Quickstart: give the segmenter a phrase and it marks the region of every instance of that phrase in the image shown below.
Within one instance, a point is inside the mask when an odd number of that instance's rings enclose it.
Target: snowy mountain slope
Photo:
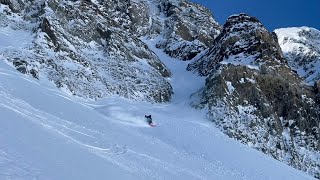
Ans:
[[[220,27],[205,7],[184,0],[180,1],[174,0],[167,1],[159,0],[148,0],[118,1],[114,0],[98,1],[85,0],[77,1],[53,0],[36,1],[18,0],[0,1],[0,9],[1,15],[0,26],[4,31],[11,30],[23,31],[30,36],[27,47],[19,49],[8,49],[2,50],[5,60],[16,67],[20,72],[31,75],[35,78],[47,78],[58,87],[73,94],[84,98],[97,99],[113,95],[120,95],[127,98],[155,102],[169,102],[173,93],[172,88],[167,79],[171,74],[168,69],[139,38],[146,36],[155,37],[160,34],[164,36],[161,45],[170,55],[184,59],[190,59],[202,50],[208,47],[219,32]]]
[[[290,28],[275,29],[277,30],[273,31],[277,34],[279,43],[284,54],[288,60],[290,67],[297,71],[298,74],[305,79],[306,82],[313,85],[316,81],[320,79],[320,31],[316,29],[307,27],[294,27]]]
[[[206,121],[205,115],[198,111],[191,109],[179,101],[179,97],[183,98],[185,88],[193,88],[191,84],[180,80],[187,77],[190,83],[201,80],[189,72],[185,72],[184,77],[179,77],[178,72],[185,68],[187,64],[167,57],[162,54],[157,54],[170,63],[166,65],[171,68],[173,73],[172,81],[176,92],[173,103],[161,105],[130,101],[119,97],[109,98],[95,102],[82,100],[60,91],[49,82],[36,80],[20,73],[0,60],[0,112],[1,116],[0,125],[0,179],[141,179],[298,179],[314,179],[309,176],[228,138]],[[152,114],[159,127],[153,128],[148,127],[142,118],[146,113]],[[149,42],[150,46],[155,43]]]
[[[144,100],[156,102],[166,102],[170,100],[172,92],[171,86],[165,78],[170,77],[170,72],[161,62],[137,37],[133,32],[125,29],[126,24],[122,24],[120,20],[116,24],[112,24],[114,19],[120,17],[124,12],[120,9],[118,13],[109,9],[105,10],[105,5],[95,4],[90,1],[55,1],[18,1],[24,7],[20,12],[15,12],[8,6],[0,4],[1,20],[0,28],[4,31],[19,31],[24,32],[29,35],[28,46],[18,49],[7,48],[0,51],[4,54],[4,59],[9,63],[14,65],[20,72],[31,75],[36,78],[46,78],[53,82],[56,86],[70,92],[75,95],[85,98],[96,99],[110,95],[119,94],[127,98]],[[130,23],[127,16],[122,18],[128,23]]]

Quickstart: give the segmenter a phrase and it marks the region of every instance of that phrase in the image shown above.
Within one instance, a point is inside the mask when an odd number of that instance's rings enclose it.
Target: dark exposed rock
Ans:
[[[50,24],[50,23],[47,18],[43,18],[42,22],[40,26],[41,30],[47,34],[52,42],[58,51],[59,48],[59,45],[57,39],[57,38]]]
[[[31,65],[30,65],[25,61],[18,58],[15,58],[13,62],[13,64],[19,72],[23,73],[24,74],[31,74],[33,78],[39,79],[39,75],[37,70],[36,69],[31,67]]]
[[[316,158],[306,156],[304,150],[310,153],[315,153],[319,152],[320,124],[320,109],[316,99],[316,88],[309,86],[303,84],[301,78],[289,68],[274,34],[268,32],[264,27],[257,19],[244,14],[239,15],[229,17],[220,35],[214,40],[213,47],[203,53],[194,60],[196,61],[188,66],[188,70],[192,70],[197,72],[203,76],[207,76],[205,86],[195,95],[200,96],[200,101],[193,103],[195,107],[203,107],[207,106],[209,110],[209,115],[214,123],[224,131],[228,135],[245,143],[252,144],[254,147],[275,158],[286,162],[293,167],[307,171],[316,177],[319,177],[319,163]]]
[[[100,24],[98,24],[97,30],[101,37],[107,41],[110,39],[112,32],[109,30],[103,30]]]
[[[28,73],[27,72],[27,67],[26,69],[27,63],[28,62],[21,60],[17,60],[13,62],[13,64],[16,68],[17,70],[24,74]]]
[[[39,75],[37,70],[33,69],[32,70],[31,68],[30,73],[32,76],[33,77],[37,79],[39,79]]]
[[[316,93],[320,93],[320,80],[318,80],[315,84]]]
[[[0,3],[6,5],[10,6],[12,3],[11,4],[10,0],[0,0]]]
[[[316,81],[314,86],[317,100],[316,101],[319,105],[320,103],[320,80]]]
[[[182,1],[161,1],[159,6],[160,12],[165,15],[165,27],[162,32],[164,39],[157,44],[157,48],[163,48],[166,53],[173,57],[179,58],[182,60],[189,60],[205,49],[212,46],[213,39],[220,33],[221,26],[212,18],[211,12],[207,9],[199,5],[184,0]]]

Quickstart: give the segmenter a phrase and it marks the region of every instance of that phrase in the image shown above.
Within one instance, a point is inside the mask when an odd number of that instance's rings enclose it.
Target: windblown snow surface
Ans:
[[[118,97],[111,97],[95,102],[89,102],[72,96],[58,89],[44,79],[37,80],[21,74],[4,62],[1,54],[5,48],[21,48],[28,45],[29,39],[27,34],[4,31],[0,31],[0,179],[17,179],[65,180],[138,179],[174,179],[178,180],[195,179],[251,179],[255,180],[272,179],[288,179],[292,180],[313,179],[309,176],[229,138],[214,127],[206,118],[204,112],[191,109],[188,104],[189,93],[194,91],[204,84],[204,80],[185,70],[187,63],[170,58],[154,47],[157,40],[145,40],[148,44],[173,72],[173,76],[170,80],[174,88],[175,94],[171,103],[167,104],[151,104],[128,100]],[[149,127],[143,119],[145,114],[152,114],[153,118],[157,124],[156,128]]]

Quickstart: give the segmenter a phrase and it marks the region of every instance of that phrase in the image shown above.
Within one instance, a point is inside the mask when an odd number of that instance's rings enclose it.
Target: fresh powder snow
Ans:
[[[111,97],[96,101],[89,101],[74,97],[56,88],[51,82],[33,79],[18,72],[13,68],[1,60],[0,67],[0,179],[46,179],[50,180],[67,179],[135,179],[139,180],[146,179],[233,179],[253,179],[288,179],[293,180],[312,179],[314,178],[290,167],[232,139],[223,134],[206,119],[205,112],[193,109],[188,105],[189,93],[195,91],[204,84],[204,79],[197,76],[191,72],[185,70],[187,63],[170,58],[154,46],[159,39],[148,40],[144,39],[150,48],[162,59],[173,74],[170,80],[173,86],[175,94],[171,103],[163,104],[154,104],[129,100],[119,97]],[[28,43],[27,35],[22,33],[17,36],[11,36],[10,33],[1,31],[0,42],[1,50],[11,46],[19,46]],[[149,127],[143,118],[145,114],[151,114],[158,127]],[[16,43],[20,39],[20,43]]]

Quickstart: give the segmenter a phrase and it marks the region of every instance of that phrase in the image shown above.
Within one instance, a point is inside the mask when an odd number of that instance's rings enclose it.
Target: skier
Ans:
[[[145,117],[149,125],[152,125],[152,119],[151,115],[147,115],[149,116],[145,115]]]

